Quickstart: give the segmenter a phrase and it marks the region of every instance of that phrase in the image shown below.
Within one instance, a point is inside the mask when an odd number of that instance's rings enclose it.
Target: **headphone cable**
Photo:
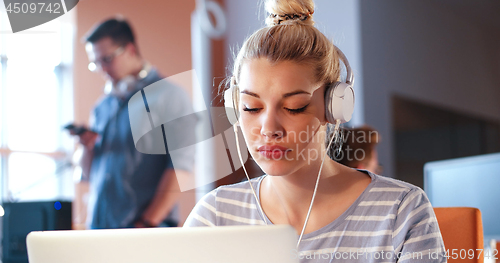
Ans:
[[[300,235],[298,240],[297,247],[298,248],[301,241],[307,225],[312,209],[313,205],[316,195],[320,177],[323,166],[328,153],[328,149],[330,148],[333,141],[336,136],[334,136],[338,133],[341,121],[341,120],[337,119],[335,125],[334,134],[330,140],[330,141],[327,147],[321,163],[320,169],[318,173],[314,190],[309,209]]]
[[[268,223],[264,215],[264,213],[256,194],[256,192],[251,182],[250,183],[250,178],[244,164],[240,149],[238,136],[237,131],[238,131],[237,124],[235,124],[234,126],[233,124],[236,141],[236,144],[238,155],[244,171],[247,178],[253,194],[256,200],[257,206],[259,208],[260,214],[265,224],[268,225]]]

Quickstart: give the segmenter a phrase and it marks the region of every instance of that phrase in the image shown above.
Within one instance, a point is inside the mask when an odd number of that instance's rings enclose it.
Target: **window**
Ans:
[[[72,199],[73,189],[69,161],[73,146],[73,141],[62,127],[73,119],[72,65],[74,30],[73,11],[49,22],[31,29],[13,34],[3,5],[0,14],[0,56],[1,60],[0,81],[0,157],[1,198],[4,202],[13,201]]]

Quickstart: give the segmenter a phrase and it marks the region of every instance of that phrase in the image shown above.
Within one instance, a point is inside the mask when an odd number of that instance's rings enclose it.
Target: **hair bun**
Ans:
[[[314,25],[314,20],[313,22],[312,16],[314,12],[314,4],[312,0],[265,0],[265,8],[268,13],[270,13],[269,17],[266,19],[266,23],[268,26],[281,25],[291,25],[295,24],[310,25]]]

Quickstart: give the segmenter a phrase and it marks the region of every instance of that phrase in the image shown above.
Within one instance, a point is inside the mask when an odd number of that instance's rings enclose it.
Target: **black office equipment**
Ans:
[[[28,259],[26,247],[26,237],[29,232],[33,231],[56,230],[70,230],[72,225],[71,217],[72,213],[71,202],[61,201],[48,201],[44,202],[25,202],[3,203],[5,214],[2,221],[2,231],[3,235],[2,244],[2,263],[28,263]]]

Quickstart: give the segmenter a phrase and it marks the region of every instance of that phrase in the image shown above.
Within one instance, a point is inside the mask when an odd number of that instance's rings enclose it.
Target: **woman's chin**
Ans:
[[[259,158],[256,162],[259,166],[266,174],[276,176],[283,176],[288,175],[292,173],[296,170],[296,168],[293,162],[288,161],[284,160],[271,160],[263,158]]]

